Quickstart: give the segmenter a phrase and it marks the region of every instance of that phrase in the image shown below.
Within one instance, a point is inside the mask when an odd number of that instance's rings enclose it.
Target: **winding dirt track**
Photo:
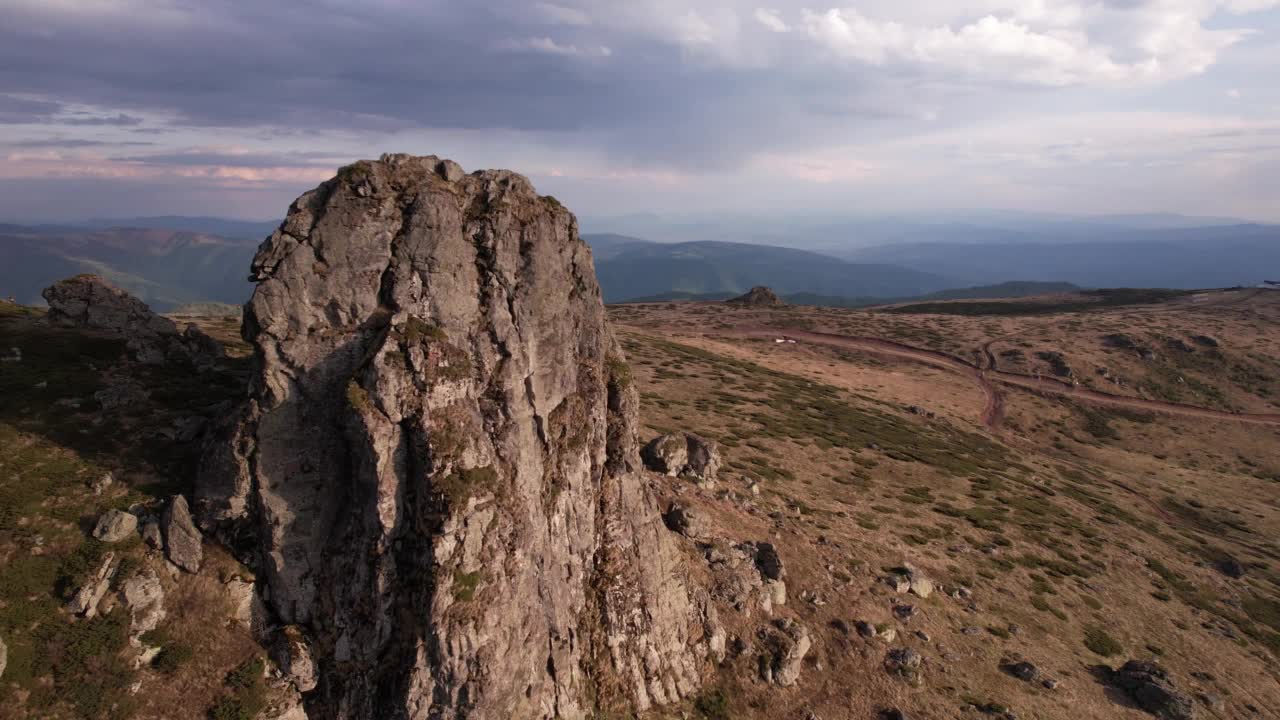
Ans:
[[[749,326],[736,329],[733,334],[749,337],[787,338],[905,359],[945,369],[968,377],[980,387],[987,399],[981,421],[991,430],[998,431],[1004,416],[1003,394],[997,383],[1047,395],[1056,396],[1091,404],[1199,418],[1226,420],[1261,425],[1280,426],[1280,414],[1240,414],[1189,405],[1115,395],[1083,388],[1058,380],[981,367],[957,356],[874,337],[852,336],[801,330],[772,328],[763,326]]]

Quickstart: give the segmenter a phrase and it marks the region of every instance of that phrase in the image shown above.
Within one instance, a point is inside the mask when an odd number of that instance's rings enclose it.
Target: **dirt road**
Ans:
[[[746,337],[787,338],[900,358],[946,369],[969,378],[981,388],[987,399],[982,420],[988,428],[998,432],[1004,416],[1004,402],[1001,390],[997,383],[1035,392],[1042,395],[1058,396],[1085,403],[1135,410],[1209,419],[1228,420],[1253,424],[1280,426],[1280,414],[1241,414],[1182,404],[1115,395],[1083,388],[1058,380],[981,367],[957,356],[874,337],[852,336],[801,330],[750,326],[734,329],[733,334]],[[994,365],[988,353],[987,365]]]

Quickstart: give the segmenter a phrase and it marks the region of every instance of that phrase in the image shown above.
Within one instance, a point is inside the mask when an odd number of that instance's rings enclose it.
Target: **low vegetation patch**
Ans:
[[[1101,626],[1093,625],[1085,628],[1084,646],[1092,652],[1103,657],[1112,657],[1120,655],[1125,651],[1122,644],[1108,633]]]

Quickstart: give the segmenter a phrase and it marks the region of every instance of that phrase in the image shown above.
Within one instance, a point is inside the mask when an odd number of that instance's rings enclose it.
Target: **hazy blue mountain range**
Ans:
[[[857,263],[806,251],[780,247],[723,242],[655,243],[613,235],[605,236],[588,235],[583,238],[595,248],[596,269],[607,303],[673,292],[696,294],[721,293],[741,294],[754,286],[767,285],[782,295],[803,292],[847,298],[917,296],[957,285],[940,273],[919,271],[884,263]]]
[[[1019,297],[1018,287],[988,287],[1013,280],[1095,287],[1154,287],[1187,288],[1249,285],[1274,278],[1280,265],[1280,225],[1214,224],[1225,219],[1154,215],[1085,218],[1024,213],[972,212],[864,219],[814,218],[756,223],[734,220],[672,223],[655,216],[633,216],[628,222],[674,233],[643,238],[622,233],[587,233],[605,296],[609,303],[637,299],[721,299],[767,284],[791,303],[853,306],[916,298]],[[29,303],[41,303],[40,290],[58,279],[86,271],[102,274],[162,310],[197,302],[243,303],[251,290],[246,271],[259,242],[274,229],[276,222],[179,217],[148,217],[35,226],[0,225],[0,294]],[[719,240],[660,242],[689,234],[755,240],[771,238],[786,246]],[[1032,286],[1036,292],[1059,292],[1051,286]]]
[[[1186,289],[1258,284],[1280,266],[1280,226],[1260,225],[1236,225],[1123,232],[1123,237],[1112,237],[1108,241],[1044,243],[907,243],[849,250],[840,255],[853,261],[896,264],[926,272],[944,272],[967,283],[980,284],[1016,279],[1069,282],[1088,287],[1161,287]]]
[[[783,246],[839,255],[853,249],[905,243],[977,243],[1056,244],[1075,242],[1108,242],[1134,240],[1134,232],[1226,227],[1251,223],[1238,218],[1185,216],[1174,214],[1147,214],[1086,216],[995,210],[968,210],[866,215],[775,214],[756,217],[744,216],[666,217],[655,214],[639,214],[611,217],[584,217],[581,221],[584,232],[620,234],[668,242],[729,241]]]
[[[200,232],[139,228],[92,230],[67,227],[41,227],[0,226],[0,296],[12,296],[22,303],[43,304],[40,291],[56,280],[81,273],[98,273],[162,311],[184,304],[204,301],[244,303],[253,288],[247,280],[249,265],[260,239],[236,239]]]
[[[899,301],[937,301],[967,299],[993,299],[1018,298],[1080,291],[1081,287],[1068,283],[1015,281],[992,285],[945,290],[925,295],[897,298],[873,297],[843,297],[804,292],[784,294],[780,297],[788,304],[833,307],[861,307],[887,304]],[[652,296],[633,298],[628,303],[693,301],[708,302],[722,301],[735,297],[735,293],[725,292],[698,294],[683,292],[669,292]]]
[[[227,238],[259,242],[272,233],[280,225],[280,220],[265,220],[259,221],[230,219],[211,217],[155,216],[111,219],[91,219],[78,225],[91,229],[136,228],[175,230],[216,235]]]

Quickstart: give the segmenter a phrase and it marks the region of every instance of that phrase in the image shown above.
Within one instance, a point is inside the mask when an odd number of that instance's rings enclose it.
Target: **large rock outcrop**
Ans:
[[[172,321],[153,312],[145,303],[97,275],[84,274],[58,281],[41,292],[49,305],[48,320],[57,325],[85,328],[124,338],[131,355],[144,364],[157,365],[169,362],[184,362],[204,368],[222,358],[225,351],[218,342],[201,331],[193,324],[180,332]]]
[[[686,566],[648,491],[635,440],[637,393],[606,318],[588,247],[578,238],[576,219],[555,200],[538,196],[526,178],[507,171],[464,172],[451,161],[398,155],[353,165],[295,202],[282,226],[260,247],[251,272],[259,285],[246,309],[243,333],[257,351],[251,401],[208,447],[195,504],[201,522],[256,566],[260,594],[317,668],[315,688],[305,696],[311,718],[580,718],[602,710],[644,708],[677,700],[696,691],[705,657],[724,642],[705,597],[686,577]]]

